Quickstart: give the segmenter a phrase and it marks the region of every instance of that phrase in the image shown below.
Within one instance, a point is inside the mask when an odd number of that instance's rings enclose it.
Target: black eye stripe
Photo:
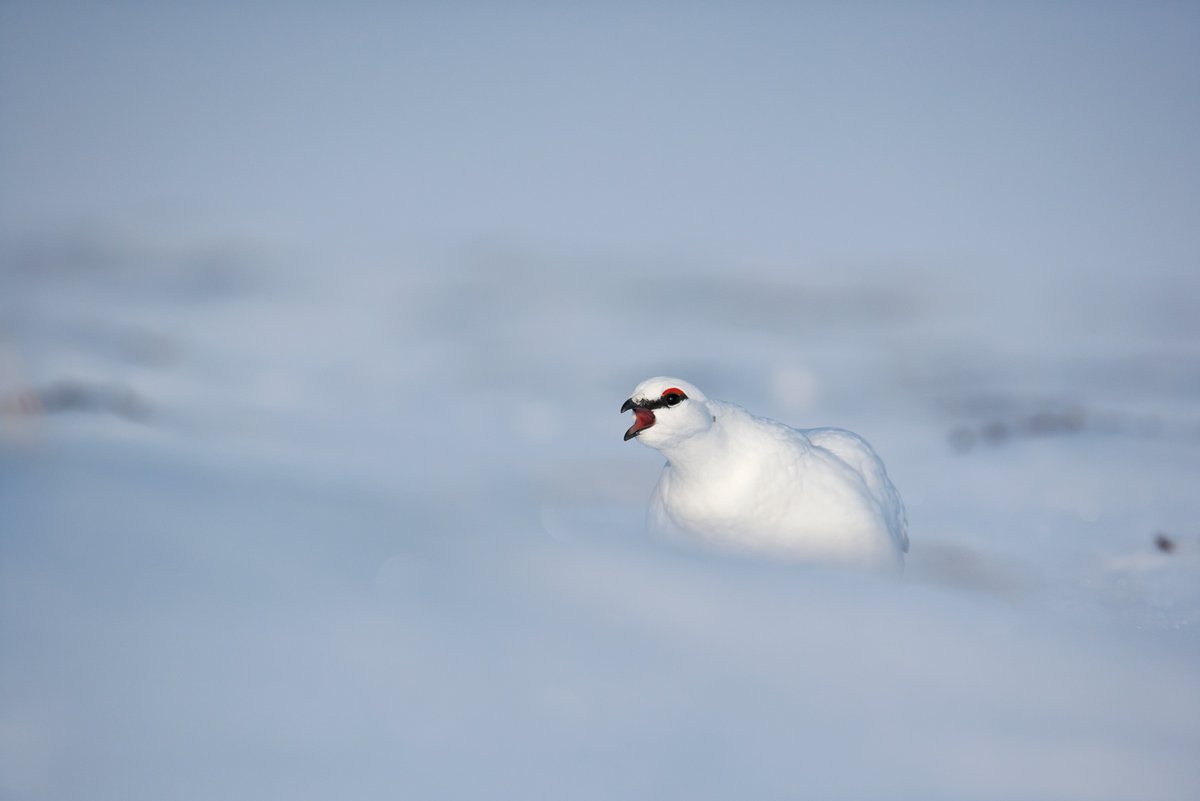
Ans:
[[[688,397],[681,393],[671,393],[665,397],[654,400],[636,401],[635,405],[641,408],[651,410],[655,410],[676,405]]]

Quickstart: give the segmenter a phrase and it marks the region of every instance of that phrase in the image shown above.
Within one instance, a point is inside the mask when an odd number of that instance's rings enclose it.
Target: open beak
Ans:
[[[654,425],[655,421],[655,417],[652,410],[636,405],[631,398],[626,400],[621,408],[622,413],[632,410],[635,416],[634,424],[624,433],[624,442],[637,436],[640,432]]]

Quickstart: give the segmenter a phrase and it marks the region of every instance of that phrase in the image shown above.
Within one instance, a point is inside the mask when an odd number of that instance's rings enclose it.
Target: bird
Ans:
[[[836,565],[892,573],[901,573],[909,546],[905,507],[879,456],[863,437],[840,428],[799,429],[751,413],[736,404],[708,398],[694,385],[680,378],[659,376],[639,383],[620,410],[634,412],[634,421],[623,436],[660,452],[667,459],[647,508],[648,529],[675,538],[692,538],[717,548],[796,561]]]

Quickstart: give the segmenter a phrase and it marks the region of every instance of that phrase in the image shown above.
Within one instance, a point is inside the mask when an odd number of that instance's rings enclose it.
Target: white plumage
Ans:
[[[715,545],[797,559],[900,571],[908,548],[907,525],[902,501],[877,454],[865,440],[852,432],[836,428],[798,429],[751,414],[735,404],[707,399],[697,387],[678,378],[656,377],[640,383],[621,410],[635,412],[635,422],[624,435],[659,451],[668,458],[650,502],[647,521],[652,529],[668,534],[693,536]]]

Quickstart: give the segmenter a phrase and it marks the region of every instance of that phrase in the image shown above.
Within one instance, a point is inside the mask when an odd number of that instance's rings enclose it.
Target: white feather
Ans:
[[[687,401],[654,410],[654,424],[636,433],[642,443],[663,453],[668,458],[650,502],[647,521],[652,529],[670,535],[694,537],[718,546],[777,555],[797,560],[839,563],[901,571],[908,546],[907,525],[902,501],[878,455],[864,439],[852,432],[835,428],[797,429],[752,414],[733,404],[707,399],[696,387],[680,379],[659,377],[639,384],[630,399],[636,404],[657,402],[668,388],[677,388],[687,395]]]

